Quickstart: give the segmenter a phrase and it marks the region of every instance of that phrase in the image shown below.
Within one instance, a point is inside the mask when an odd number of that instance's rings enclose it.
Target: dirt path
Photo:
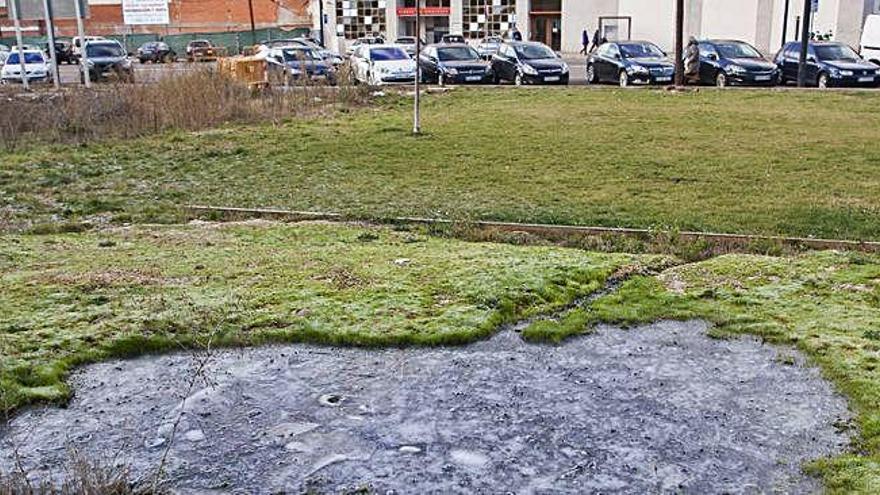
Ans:
[[[846,404],[812,369],[784,363],[779,354],[791,354],[750,339],[723,341],[706,338],[704,323],[664,323],[634,330],[607,328],[557,347],[524,344],[513,331],[505,331],[487,341],[456,349],[369,350],[324,348],[299,345],[220,352],[209,367],[212,386],[199,385],[184,402],[178,394],[185,389],[193,357],[184,354],[105,363],[83,369],[73,379],[77,395],[67,409],[46,408],[23,412],[1,435],[0,467],[11,466],[10,442],[15,442],[36,475],[61,462],[68,444],[87,452],[119,453],[138,476],[152,472],[168,443],[174,420],[184,411],[167,466],[172,486],[185,492],[215,489],[260,493],[311,489],[324,493],[365,486],[382,493],[482,492],[553,493],[615,492],[642,493],[684,490],[695,493],[774,491],[797,493],[814,491],[819,486],[800,472],[801,462],[842,451],[849,439],[832,425],[848,418]]]

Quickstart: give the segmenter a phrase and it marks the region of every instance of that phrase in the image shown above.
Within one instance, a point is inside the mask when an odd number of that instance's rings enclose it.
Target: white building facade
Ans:
[[[673,47],[675,0],[422,0],[424,4],[422,35],[428,42],[435,42],[444,34],[460,34],[473,41],[490,34],[502,34],[515,25],[524,38],[543,42],[562,52],[575,53],[581,49],[582,34],[586,29],[591,37],[598,28],[606,39],[640,39],[653,41],[668,51]],[[802,0],[686,0],[686,35],[701,38],[732,38],[748,41],[771,56],[785,40],[793,40],[798,37],[803,4]],[[415,0],[315,0],[311,6],[316,29],[321,29],[318,19],[319,3],[323,1],[324,37],[330,47],[339,50],[358,37],[380,33],[391,41],[399,36],[415,34]],[[880,12],[880,0],[820,0],[810,29],[856,47],[866,15]]]

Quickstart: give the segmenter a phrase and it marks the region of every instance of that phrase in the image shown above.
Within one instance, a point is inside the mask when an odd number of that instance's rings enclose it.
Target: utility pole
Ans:
[[[419,66],[419,62],[421,47],[421,5],[423,0],[416,0],[416,21],[415,25],[416,47],[416,51],[415,56],[416,66],[414,86],[415,91],[414,98],[414,111],[413,134],[418,136],[421,132],[420,119],[420,81],[421,71]]]
[[[256,36],[255,19],[253,4],[253,0],[248,0],[249,14],[250,18],[250,22],[252,37],[252,44],[255,45],[257,44]]]
[[[810,38],[810,22],[812,11],[812,0],[804,0],[804,10],[801,25],[801,42],[798,75],[798,87],[807,87],[807,64],[808,50]]]
[[[88,65],[88,54],[86,44],[86,40],[83,17],[84,13],[84,7],[82,3],[83,0],[75,0],[75,13],[77,21],[77,28],[80,44],[80,63],[83,76],[83,80],[86,88],[91,88],[90,71]]]
[[[55,32],[52,8],[50,0],[43,0],[44,11],[48,42],[48,46],[51,64],[54,89],[60,89],[60,75],[58,66],[57,53],[55,47]]]
[[[10,12],[13,18],[16,37],[18,57],[19,57],[20,73],[24,90],[29,92],[29,83],[26,70],[26,65],[22,34],[21,28],[21,24],[18,12],[18,0],[12,0],[7,2],[10,8]]]
[[[684,86],[684,62],[683,58],[684,46],[684,0],[676,0],[676,18],[674,52],[675,50],[675,78],[674,85],[679,88]]]
[[[789,16],[790,10],[790,0],[785,0],[782,30],[782,39],[781,46],[784,46],[787,41],[788,25]]]
[[[325,43],[324,32],[325,25],[324,18],[324,0],[318,0],[319,12],[319,39],[321,47],[326,47]]]

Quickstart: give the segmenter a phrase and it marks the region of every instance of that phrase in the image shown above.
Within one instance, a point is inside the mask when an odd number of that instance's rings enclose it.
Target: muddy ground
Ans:
[[[129,464],[135,476],[148,478],[171,443],[167,466],[169,485],[182,492],[298,493],[304,490],[333,493],[365,486],[380,493],[576,493],[593,492],[650,493],[683,491],[697,493],[814,492],[819,483],[801,473],[802,462],[845,450],[848,435],[838,427],[849,419],[845,401],[811,368],[804,367],[792,351],[764,345],[754,339],[716,340],[705,337],[706,324],[668,322],[632,330],[610,328],[554,346],[528,345],[509,329],[484,342],[460,348],[367,350],[296,345],[218,352],[206,369],[210,384],[199,381],[184,400],[195,359],[184,354],[103,363],[82,369],[72,379],[77,395],[66,409],[43,408],[22,412],[1,434],[0,467],[11,467],[13,443],[35,477],[62,464],[69,447]]]

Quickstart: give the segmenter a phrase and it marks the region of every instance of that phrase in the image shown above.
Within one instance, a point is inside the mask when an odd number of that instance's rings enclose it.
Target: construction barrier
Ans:
[[[253,88],[260,88],[269,86],[269,82],[268,65],[265,59],[254,57],[238,56],[219,59],[218,67],[220,73]]]

